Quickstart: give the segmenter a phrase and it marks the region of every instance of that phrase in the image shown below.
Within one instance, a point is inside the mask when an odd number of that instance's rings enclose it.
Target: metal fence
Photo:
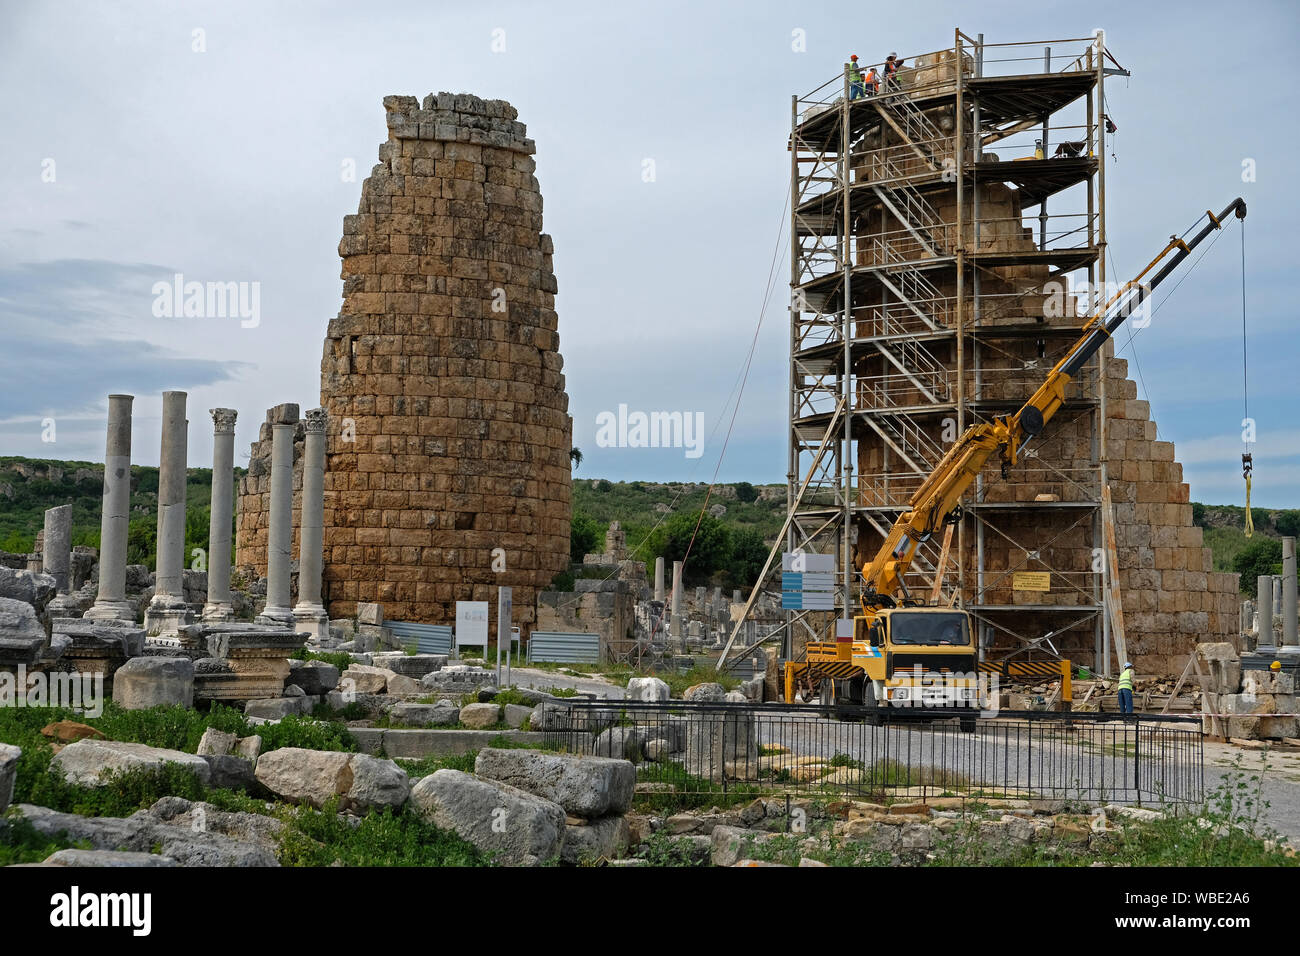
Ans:
[[[432,625],[408,622],[386,621],[385,626],[389,628],[392,634],[400,640],[404,647],[423,654],[451,654],[452,628],[448,625]]]
[[[858,707],[805,705],[626,701],[559,702],[547,704],[542,723],[547,746],[576,753],[628,758],[637,763],[639,790],[702,794],[819,793],[859,797],[923,799],[940,796],[1073,799],[1093,803],[1189,803],[1203,800],[1203,754],[1200,724],[1196,718],[1004,711],[990,718],[968,715],[965,724],[950,710],[873,711]]]
[[[600,658],[600,635],[594,633],[533,631],[528,644],[528,660],[542,662],[575,663],[598,663]]]

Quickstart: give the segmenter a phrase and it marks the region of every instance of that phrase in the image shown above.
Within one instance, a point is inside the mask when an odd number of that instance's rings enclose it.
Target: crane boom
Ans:
[[[864,583],[862,602],[864,610],[895,605],[895,596],[908,597],[903,579],[919,546],[944,522],[958,520],[960,500],[992,455],[999,454],[1004,472],[1015,463],[1026,442],[1037,436],[1064,403],[1066,386],[1145,299],[1173,272],[1210,233],[1220,228],[1231,213],[1244,220],[1247,204],[1238,197],[1217,216],[1207,210],[1208,223],[1189,241],[1173,236],[1164,249],[1138,276],[1124,285],[1083,327],[1082,334],[1024,405],[1014,414],[969,426],[953,445],[910,500],[909,509],[900,515],[874,557],[860,569]],[[1159,265],[1159,269],[1149,281],[1142,280]]]

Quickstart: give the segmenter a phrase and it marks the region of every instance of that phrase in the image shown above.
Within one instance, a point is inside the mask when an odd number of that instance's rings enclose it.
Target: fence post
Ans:
[[[1140,749],[1141,727],[1140,719],[1134,721],[1135,740],[1134,749],[1134,760],[1133,775],[1137,806],[1141,806],[1142,795],[1140,781]]]

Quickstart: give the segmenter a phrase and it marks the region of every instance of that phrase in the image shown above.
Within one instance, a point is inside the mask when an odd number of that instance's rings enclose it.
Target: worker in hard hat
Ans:
[[[884,65],[884,87],[887,92],[897,90],[899,87],[897,76],[898,69],[904,65],[904,61],[898,58],[896,53],[891,52],[887,58]]]
[[[864,95],[869,96],[876,94],[879,90],[880,82],[877,72],[874,67],[869,67],[867,71],[863,75],[863,83]]]
[[[1121,714],[1133,714],[1133,664],[1125,661],[1118,683],[1118,701]]]
[[[849,100],[855,100],[865,95],[865,91],[863,85],[863,76],[859,67],[857,54],[851,56],[849,71]]]

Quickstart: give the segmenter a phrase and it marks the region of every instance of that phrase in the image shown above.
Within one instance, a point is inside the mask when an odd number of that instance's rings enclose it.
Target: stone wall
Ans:
[[[488,600],[495,619],[496,585],[512,585],[516,623],[532,625],[536,593],[569,564],[571,427],[558,340],[551,238],[542,233],[542,201],[531,155],[536,149],[509,103],[441,92],[424,98],[385,97],[389,136],[363,189],[357,215],[345,217],[341,246],[344,301],[338,317],[329,322],[321,368],[321,403],[330,414],[325,481],[324,598],[332,617],[352,616],[358,602],[379,602],[388,619],[450,624],[456,600]],[[251,469],[240,498],[238,563],[265,568],[265,498]],[[269,441],[254,454],[269,457]]]

